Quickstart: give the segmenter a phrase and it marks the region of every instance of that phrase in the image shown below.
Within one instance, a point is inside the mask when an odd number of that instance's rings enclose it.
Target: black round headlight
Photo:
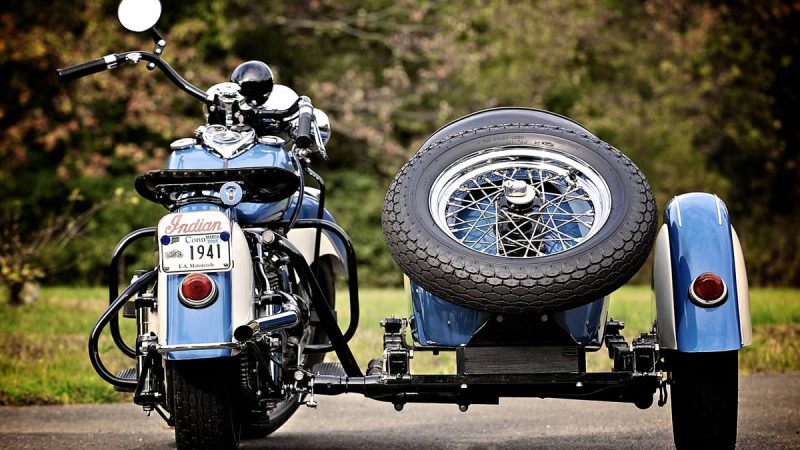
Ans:
[[[231,81],[238,84],[241,88],[241,93],[249,103],[253,103],[260,105],[266,102],[274,86],[273,74],[268,65],[263,62],[254,60],[245,62],[239,65],[233,72],[231,76]]]

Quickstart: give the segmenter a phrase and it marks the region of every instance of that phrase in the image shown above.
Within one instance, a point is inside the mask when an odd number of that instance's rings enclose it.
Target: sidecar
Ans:
[[[383,223],[387,243],[404,273],[411,312],[409,319],[384,319],[384,354],[370,363],[367,377],[347,369],[326,367],[309,380],[310,394],[358,392],[375,399],[390,402],[400,411],[406,403],[455,403],[465,412],[471,404],[497,404],[501,397],[549,397],[634,403],[638,408],[649,408],[658,392],[658,405],[664,406],[671,391],[675,444],[682,449],[706,444],[733,448],[736,439],[738,350],[751,343],[748,286],[741,246],[724,204],[717,196],[700,192],[680,195],[669,201],[659,230],[655,204],[647,182],[632,162],[572,120],[544,111],[516,108],[483,111],[448,124],[432,136],[399,172],[387,194]],[[640,269],[654,246],[653,283],[655,298],[653,326],[628,343],[621,333],[625,323],[608,315],[610,295]],[[410,367],[415,352],[455,352],[457,373],[449,375],[415,375]],[[586,355],[604,350],[614,365],[609,372],[587,372]]]

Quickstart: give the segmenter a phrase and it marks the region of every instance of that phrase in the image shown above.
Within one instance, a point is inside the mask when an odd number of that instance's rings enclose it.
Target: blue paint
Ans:
[[[189,308],[180,303],[178,296],[179,287],[186,274],[167,276],[167,345],[202,343],[232,342],[231,307],[231,279],[230,272],[206,273],[217,284],[218,294],[216,301],[207,307],[198,309]],[[231,349],[212,349],[210,350],[200,350],[173,352],[168,354],[168,359],[175,360],[199,359],[230,356]]]
[[[474,334],[491,318],[492,314],[461,307],[434,295],[422,288],[414,282],[410,281],[413,316],[411,321],[412,335],[421,346],[434,346],[455,347],[467,344]],[[605,320],[604,305],[607,299],[603,298],[588,304],[568,310],[551,313],[551,318],[573,338],[577,345],[599,345],[603,339],[600,333],[601,324]]]
[[[206,273],[217,284],[218,296],[214,303],[205,308],[199,309],[188,308],[181,304],[178,298],[178,290],[181,282],[187,274],[173,275],[167,275],[167,344],[207,343],[212,342],[230,342],[232,334],[231,315],[231,285],[230,272]],[[174,360],[197,359],[230,356],[230,349],[222,350],[203,350],[174,352],[168,354],[168,359]],[[181,213],[201,211],[224,211],[218,205],[203,203],[196,203],[180,207],[175,211]]]
[[[277,167],[294,171],[294,167],[287,152],[280,147],[262,144],[257,144],[233,158],[226,160],[215,154],[202,145],[198,145],[173,152],[167,162],[167,169],[214,169],[260,167]],[[238,221],[244,225],[262,223],[279,219],[289,204],[289,199],[266,204],[244,203],[237,205],[236,210]]]
[[[582,345],[601,345],[603,337],[600,333],[601,327],[606,319],[606,315],[604,312],[607,298],[601,298],[590,303],[571,309],[563,311],[559,311],[551,314],[552,319],[562,328],[567,331],[577,344]]]
[[[675,320],[678,350],[684,352],[702,352],[736,350],[741,348],[741,341],[732,238],[727,207],[713,195],[702,193],[692,193],[679,196],[668,204],[665,213],[665,222],[669,227],[671,262],[673,277]],[[717,273],[728,287],[728,299],[720,306],[709,308],[698,307],[689,300],[689,286],[693,279],[705,272]]]
[[[422,346],[439,346],[454,347],[466,344],[475,333],[491,318],[491,314],[477,311],[452,304],[432,294],[410,280],[413,315],[411,322],[412,334],[417,342]]]

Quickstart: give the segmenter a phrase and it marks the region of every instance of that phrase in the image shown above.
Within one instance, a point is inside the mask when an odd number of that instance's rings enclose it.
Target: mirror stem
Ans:
[[[163,35],[159,32],[155,26],[154,26],[149,29],[149,32],[155,44],[158,45],[160,41],[164,41],[164,39]]]
[[[149,29],[150,34],[154,41],[155,45],[153,52],[158,58],[161,58],[166,42],[162,34],[154,26]],[[151,62],[147,64],[147,69],[151,71],[155,69],[155,63]]]

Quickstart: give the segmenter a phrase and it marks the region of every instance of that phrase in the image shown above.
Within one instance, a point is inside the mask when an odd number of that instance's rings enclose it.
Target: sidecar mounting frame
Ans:
[[[528,397],[573,399],[633,403],[642,409],[652,405],[654,395],[663,382],[661,373],[641,374],[629,372],[579,373],[442,375],[414,375],[397,379],[380,375],[361,377],[345,377],[329,375],[317,375],[309,381],[315,394],[326,395],[337,395],[347,393],[360,393],[370,398],[399,405],[407,403],[442,403],[463,405],[478,404],[498,404],[501,397]]]

